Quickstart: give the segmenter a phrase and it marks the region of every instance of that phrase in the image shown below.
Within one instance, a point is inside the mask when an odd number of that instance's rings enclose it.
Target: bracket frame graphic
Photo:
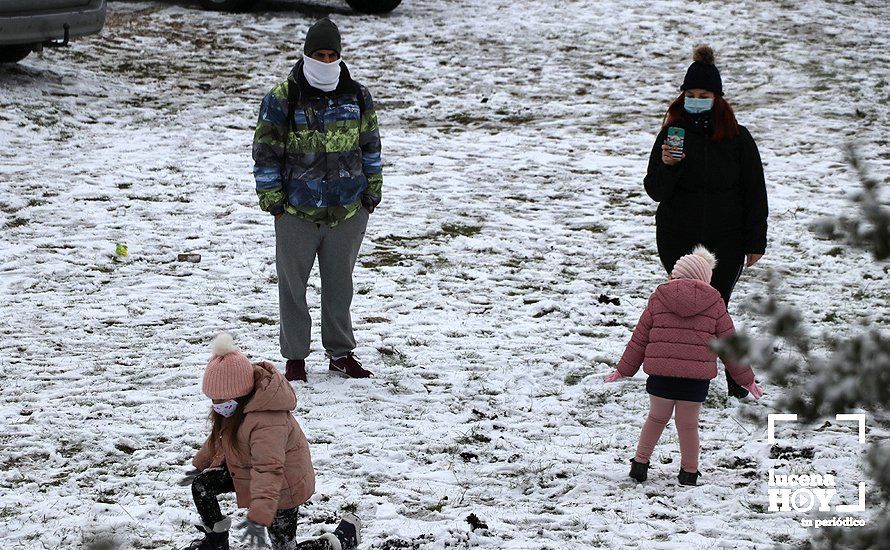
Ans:
[[[768,414],[767,425],[767,439],[768,443],[776,443],[775,428],[776,421],[797,421],[797,414],[787,414],[789,413],[775,414]],[[865,419],[866,415],[863,413],[851,413],[847,414],[836,414],[835,418],[837,422],[855,421],[858,423],[858,438],[860,444],[864,444],[866,432],[865,425]],[[840,504],[835,507],[836,511],[841,512],[865,512],[865,482],[858,482],[858,504]]]

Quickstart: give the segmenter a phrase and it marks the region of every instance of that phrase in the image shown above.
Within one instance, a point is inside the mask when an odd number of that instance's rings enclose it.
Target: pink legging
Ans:
[[[650,407],[648,417],[643,427],[636,452],[635,460],[639,462],[648,463],[655,446],[676,407],[675,422],[678,435],[681,454],[681,468],[687,472],[694,473],[698,471],[699,440],[698,427],[699,412],[703,403],[678,400],[672,400],[650,395]]]

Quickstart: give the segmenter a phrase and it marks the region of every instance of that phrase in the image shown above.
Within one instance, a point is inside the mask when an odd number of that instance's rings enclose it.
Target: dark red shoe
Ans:
[[[305,367],[305,360],[298,360],[288,359],[286,365],[285,378],[289,381],[293,381],[298,380],[303,382],[307,382],[307,375]]]
[[[363,368],[361,363],[352,352],[346,356],[338,359],[330,358],[329,371],[335,372],[353,378],[368,378],[374,376],[371,372]]]

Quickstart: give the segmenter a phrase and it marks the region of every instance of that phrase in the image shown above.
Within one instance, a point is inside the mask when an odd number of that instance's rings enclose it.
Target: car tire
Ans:
[[[401,2],[401,0],[346,0],[350,7],[359,12],[369,14],[380,14],[389,12],[395,9]]]
[[[249,8],[253,5],[255,0],[199,0],[204,9],[216,11],[231,11],[235,12],[239,11],[243,11]]]
[[[25,44],[23,45],[6,45],[0,46],[0,63],[15,63],[23,59],[33,51],[33,45],[29,44]]]

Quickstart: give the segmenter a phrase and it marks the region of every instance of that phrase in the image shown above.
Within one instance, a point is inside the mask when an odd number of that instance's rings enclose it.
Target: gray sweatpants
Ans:
[[[365,232],[369,214],[365,208],[359,208],[355,215],[332,228],[285,214],[275,222],[276,238],[276,267],[278,276],[280,319],[280,343],[282,356],[287,359],[304,359],[309,355],[311,339],[311,319],[306,300],[306,290],[309,277],[317,255],[321,282],[321,331],[323,348],[333,356],[342,356],[352,351],[355,347],[350,310],[353,294],[352,273]]]

